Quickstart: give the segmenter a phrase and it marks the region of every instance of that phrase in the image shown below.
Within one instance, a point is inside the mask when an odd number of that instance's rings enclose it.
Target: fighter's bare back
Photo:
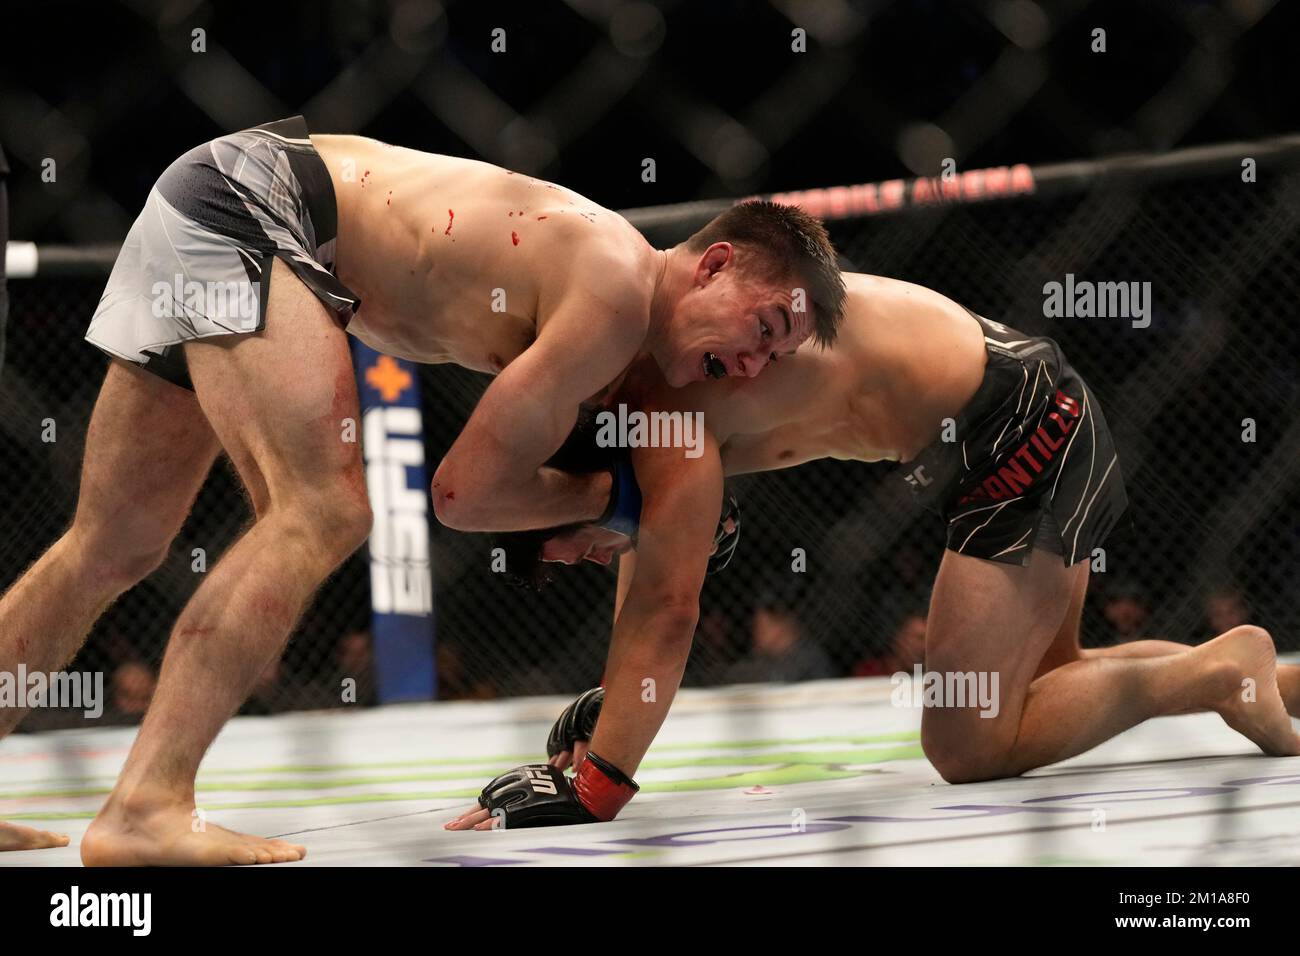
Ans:
[[[376,349],[422,363],[451,363],[496,374],[530,345],[555,306],[576,294],[592,296],[592,314],[616,312],[619,320],[645,323],[649,311],[658,254],[624,218],[565,188],[478,161],[417,151],[357,136],[313,135],[311,140],[331,173],[338,207],[337,275],[363,302],[348,330]],[[601,310],[613,298],[602,291],[601,282],[617,283],[617,308]]]
[[[863,461],[908,461],[938,436],[944,418],[956,416],[979,387],[985,368],[984,340],[980,326],[963,307],[933,290],[885,277],[845,273],[844,279],[848,294],[845,316],[835,347],[823,350],[807,343],[793,356],[782,358],[757,381],[739,381],[688,386],[675,395],[667,391],[648,366],[641,366],[626,392],[630,398],[668,407],[702,410],[706,425],[717,439],[727,475],[783,468],[822,458]],[[643,392],[644,400],[631,393],[649,379]]]

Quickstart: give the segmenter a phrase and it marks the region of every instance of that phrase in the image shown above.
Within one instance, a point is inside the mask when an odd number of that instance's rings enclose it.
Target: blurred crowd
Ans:
[[[824,678],[887,676],[924,664],[927,607],[924,596],[898,601],[893,623],[883,644],[849,660],[835,661],[808,632],[798,598],[770,590],[757,602],[739,640],[729,632],[725,617],[716,611],[702,617],[686,682],[697,685],[760,682],[790,682]],[[1191,645],[1201,643],[1242,624],[1253,623],[1249,600],[1241,588],[1228,583],[1206,591],[1200,605],[1201,624],[1194,634],[1157,634],[1147,625],[1152,616],[1152,599],[1142,586],[1125,580],[1108,581],[1098,574],[1092,580],[1080,638],[1083,647],[1102,647],[1149,639],[1167,640]]]
[[[924,664],[926,609],[923,597],[899,601],[893,626],[877,649],[843,663],[825,649],[807,625],[804,588],[797,584],[763,591],[739,628],[719,609],[702,613],[685,682],[691,686],[808,681],[827,678],[889,676]],[[1186,635],[1155,634],[1146,626],[1152,615],[1151,598],[1140,585],[1122,580],[1108,581],[1098,574],[1093,580],[1084,621],[1083,646],[1109,646],[1142,639],[1165,639],[1194,645],[1251,620],[1250,602],[1241,588],[1226,583],[1205,593],[1201,605],[1202,625],[1197,633]],[[268,665],[240,714],[263,715],[281,711],[375,705],[377,701],[373,671],[372,639],[368,629],[352,629],[341,634],[333,644],[332,668],[306,682],[286,679],[284,663],[278,658]],[[109,700],[104,719],[119,723],[136,723],[146,711],[158,679],[157,665],[144,659],[120,633],[111,642],[114,665],[108,678]],[[487,700],[506,694],[504,682],[468,673],[456,641],[438,644],[438,687],[441,700]],[[354,681],[355,694],[345,695],[343,689],[347,679]]]

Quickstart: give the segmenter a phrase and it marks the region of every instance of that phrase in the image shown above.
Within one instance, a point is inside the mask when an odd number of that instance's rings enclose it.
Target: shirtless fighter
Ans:
[[[806,339],[833,340],[845,293],[822,225],[807,215],[762,202],[737,205],[680,247],[656,252],[627,221],[568,190],[480,162],[421,153],[351,136],[310,136],[301,117],[216,139],[184,155],[161,176],[125,242],[86,338],[113,357],[89,426],[78,507],[71,528],[0,598],[0,669],[55,670],[71,659],[102,610],[161,563],[218,451],[228,454],[251,500],[256,521],[207,574],[174,626],[154,700],[116,786],[80,844],[86,864],[226,864],[300,860],[303,847],[194,824],[194,779],[204,752],[286,639],[317,586],[365,539],[372,524],[359,447],[345,438],[360,412],[345,329],[376,348],[420,362],[452,362],[497,375],[433,478],[434,506],[442,522],[459,529],[527,528],[581,520],[626,521],[611,473],[573,475],[540,466],[565,440],[582,401],[615,382],[638,354],[646,354],[669,384],[756,375],[774,352],[790,351]],[[30,848],[67,843],[52,835],[0,823],[0,848]],[[12,729],[22,713],[0,711],[0,734]],[[811,308],[792,313],[789,302],[802,289]]]
[[[723,475],[777,469],[819,458],[904,461],[903,476],[922,499],[948,522],[947,546],[932,592],[926,638],[926,671],[999,673],[1001,699],[996,717],[982,718],[979,706],[927,708],[922,715],[922,745],[929,760],[947,781],[957,783],[1011,776],[1076,755],[1151,717],[1210,709],[1270,755],[1300,755],[1300,740],[1286,713],[1300,714],[1300,666],[1278,666],[1271,637],[1261,628],[1242,625],[1196,648],[1166,641],[1139,641],[1111,648],[1080,650],[1079,627],[1092,555],[1127,507],[1116,455],[1098,402],[1054,343],[976,316],[936,292],[903,281],[848,274],[846,317],[833,351],[799,350],[753,383],[729,382],[712,389],[665,390],[650,365],[636,367],[614,400],[649,410],[700,409],[711,435],[702,458],[686,459],[679,448],[635,448],[631,453],[644,501],[635,551],[605,528],[584,527],[546,536],[537,557],[550,561],[607,560],[621,550],[616,617],[602,691],[588,692],[566,711],[550,736],[551,764],[522,768],[493,780],[476,807],[447,824],[449,829],[490,828],[493,810],[511,827],[610,820],[636,791],[632,777],[671,705],[689,652],[708,553],[714,545]],[[584,756],[609,767],[595,781],[622,776],[616,787],[586,787],[583,772],[567,782],[561,768]],[[646,607],[676,607],[676,626],[647,626]],[[640,691],[647,676],[656,682],[656,701],[645,702]],[[945,418],[956,426],[944,442]]]

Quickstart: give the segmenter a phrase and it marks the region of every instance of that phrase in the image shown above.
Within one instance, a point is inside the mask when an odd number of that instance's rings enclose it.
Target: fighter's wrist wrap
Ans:
[[[639,790],[639,786],[629,777],[610,763],[592,752],[588,752],[573,781],[573,789],[580,803],[601,822],[611,821]]]
[[[595,524],[601,527],[631,537],[635,535],[639,525],[642,503],[642,497],[629,456],[624,452],[617,456],[610,467],[611,481],[611,490],[609,502],[605,511]]]

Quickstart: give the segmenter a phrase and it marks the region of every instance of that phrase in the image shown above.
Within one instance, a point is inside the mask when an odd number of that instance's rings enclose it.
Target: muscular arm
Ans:
[[[681,680],[698,618],[699,599],[720,510],[723,482],[716,442],[706,434],[704,453],[700,459],[685,459],[681,449],[638,449],[632,457],[644,498],[635,563],[621,558],[616,618],[605,674],[606,696],[590,749],[632,776],[665,719]],[[646,688],[645,679],[653,679],[653,700]]]
[[[628,283],[629,265],[615,256],[586,261],[581,276],[571,278],[555,302],[539,302],[539,314],[546,313],[536,341],[494,379],[434,475],[432,491],[436,516],[446,526],[465,531],[520,530],[598,519],[610,497],[609,474],[575,475],[542,466],[561,445],[576,421],[578,405],[620,377],[643,343],[647,319],[637,283]]]

